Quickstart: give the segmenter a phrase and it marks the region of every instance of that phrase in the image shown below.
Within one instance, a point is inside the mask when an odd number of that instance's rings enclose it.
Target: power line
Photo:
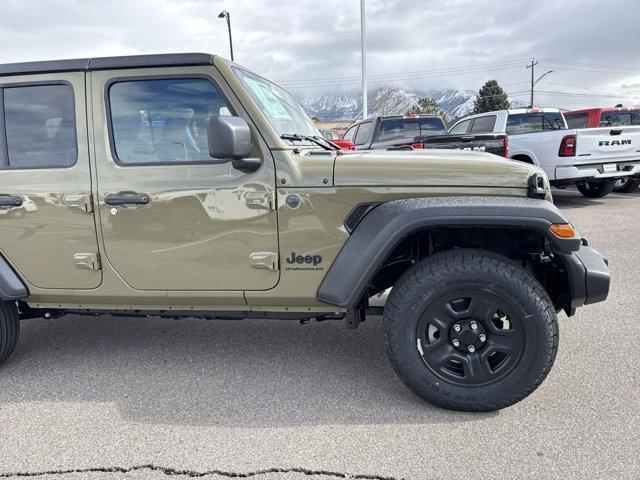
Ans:
[[[619,98],[633,100],[640,100],[640,97],[633,97],[624,95],[616,94],[594,94],[583,92],[569,92],[547,91],[540,91],[539,89],[538,93],[548,95],[553,95],[571,97],[577,97],[600,98]]]
[[[633,74],[634,72],[630,71],[626,72],[619,71],[605,70],[585,69],[581,69],[562,66],[555,66],[552,64],[557,71],[573,71],[577,72],[596,73],[601,73],[617,75],[623,75],[628,76]]]
[[[406,76],[389,76],[375,77],[371,83],[391,83],[401,81],[418,80],[428,78],[434,78],[451,76],[452,73],[435,73],[433,74],[429,74]],[[287,82],[277,82],[289,88],[311,88],[320,87],[343,86],[359,84],[360,80],[346,81],[330,81],[318,80],[313,83],[307,83],[291,84]],[[518,64],[508,67],[503,67],[491,69],[484,69],[455,72],[455,75],[464,75],[494,72],[518,68],[522,68],[522,64]]]
[[[521,62],[497,62],[488,64],[481,64],[463,67],[451,67],[434,69],[410,71],[392,74],[377,74],[367,75],[368,79],[401,77],[419,75],[433,75],[450,74],[472,70],[484,69],[486,67],[494,70],[499,68],[517,66],[521,66]],[[354,76],[350,77],[333,77],[318,79],[292,80],[277,80],[277,83],[285,84],[312,83],[331,81],[341,81],[360,80],[360,76]]]
[[[538,59],[546,63],[563,64],[568,65],[590,67],[604,68],[621,70],[638,71],[640,68],[640,66],[609,65],[605,64],[590,63],[584,62],[579,62],[563,60],[555,59],[544,58]]]

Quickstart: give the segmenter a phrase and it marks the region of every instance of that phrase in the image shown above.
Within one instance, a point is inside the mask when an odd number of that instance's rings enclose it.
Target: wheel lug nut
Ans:
[[[477,323],[475,322],[471,322],[470,325],[473,330],[476,330],[477,328]]]
[[[458,347],[460,343],[458,339],[454,339],[453,338],[452,343],[455,347]]]
[[[456,332],[460,332],[461,330],[461,326],[458,324],[454,324],[453,328]]]
[[[475,348],[474,345],[469,345],[468,347],[468,351],[472,353],[475,352]]]
[[[486,335],[484,334],[480,334],[479,336],[479,340],[482,342],[486,341]]]

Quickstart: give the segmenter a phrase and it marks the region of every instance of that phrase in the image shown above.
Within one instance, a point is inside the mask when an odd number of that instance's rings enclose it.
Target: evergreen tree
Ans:
[[[473,113],[481,113],[499,110],[510,109],[510,104],[508,100],[507,95],[496,80],[489,80],[483,85],[474,101]]]
[[[441,117],[445,122],[447,119],[447,114],[440,108],[435,100],[429,97],[424,97],[419,99],[417,105],[415,105],[406,113],[415,115],[426,114],[437,115]]]

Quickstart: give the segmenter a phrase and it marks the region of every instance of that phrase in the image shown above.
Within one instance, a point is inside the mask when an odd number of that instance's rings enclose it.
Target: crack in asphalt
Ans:
[[[147,470],[161,472],[168,476],[176,476],[180,475],[195,478],[199,478],[214,475],[231,478],[248,478],[280,473],[297,473],[309,476],[322,476],[339,478],[349,480],[401,480],[395,477],[392,477],[368,474],[347,474],[339,472],[320,470],[314,470],[303,468],[272,468],[247,472],[238,472],[218,470],[198,471],[177,469],[158,466],[151,464],[128,467],[93,467],[78,469],[25,472],[0,473],[0,478],[38,477],[48,475],[63,475],[89,473],[118,473],[125,474],[137,471]]]

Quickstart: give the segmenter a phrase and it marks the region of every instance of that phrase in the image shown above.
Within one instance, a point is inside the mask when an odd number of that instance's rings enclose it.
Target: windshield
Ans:
[[[445,134],[445,126],[442,120],[438,117],[423,117],[421,118],[388,118],[381,121],[376,140],[383,141],[409,137],[414,138],[424,136],[441,134]]]
[[[263,78],[238,68],[233,69],[247,89],[254,100],[278,135],[289,134],[296,134],[314,137],[321,136],[315,125],[293,95],[275,84]]]

